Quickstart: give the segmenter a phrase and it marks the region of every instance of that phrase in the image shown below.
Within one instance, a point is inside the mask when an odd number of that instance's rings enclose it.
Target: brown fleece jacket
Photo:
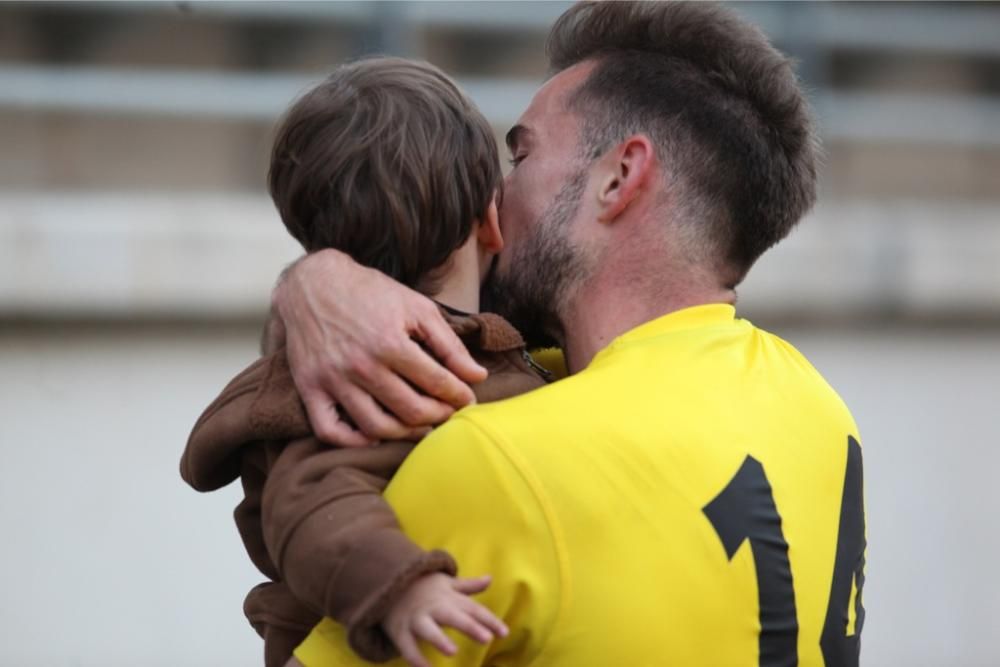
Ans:
[[[405,537],[381,492],[415,444],[408,442],[384,442],[370,448],[335,448],[314,437],[303,405],[294,386],[283,348],[259,359],[233,379],[196,422],[181,461],[181,476],[198,491],[218,490],[240,476],[246,496],[234,512],[237,526],[251,560],[271,581],[252,588],[243,606],[247,617],[265,641],[265,665],[282,665],[324,614],[346,625],[351,648],[368,661],[383,661],[395,656],[397,651],[381,628],[382,620],[400,593],[420,575],[439,571],[454,575],[458,568],[449,554],[438,550],[425,552]],[[479,403],[498,400],[542,386],[545,382],[530,368],[521,335],[501,317],[492,314],[462,315],[443,313],[478,362],[489,370],[489,378],[473,388]]]

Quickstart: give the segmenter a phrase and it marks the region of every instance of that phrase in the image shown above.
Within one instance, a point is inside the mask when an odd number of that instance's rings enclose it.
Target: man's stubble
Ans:
[[[532,227],[532,234],[522,239],[512,253],[507,272],[500,272],[496,260],[483,286],[482,303],[484,310],[494,312],[508,319],[521,333],[530,349],[557,346],[563,344],[564,332],[561,316],[574,290],[587,275],[591,264],[581,249],[574,245],[570,237],[571,223],[575,217],[586,186],[587,172],[582,169],[569,177]]]

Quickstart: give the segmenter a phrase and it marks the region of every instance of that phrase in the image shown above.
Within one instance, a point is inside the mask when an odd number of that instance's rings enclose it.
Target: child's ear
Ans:
[[[504,243],[502,235],[500,231],[498,211],[495,198],[490,203],[485,214],[480,222],[476,233],[478,242],[483,250],[491,254],[497,254],[503,249]]]

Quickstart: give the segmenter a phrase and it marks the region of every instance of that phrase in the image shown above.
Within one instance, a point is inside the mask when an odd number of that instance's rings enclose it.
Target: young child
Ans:
[[[419,638],[448,654],[455,649],[438,627],[447,624],[482,642],[506,632],[501,622],[467,596],[485,589],[489,579],[456,580],[457,565],[445,551],[424,551],[405,538],[381,492],[414,445],[408,442],[381,443],[367,448],[334,448],[315,439],[288,368],[284,349],[265,336],[265,355],[237,376],[198,419],[181,460],[181,475],[194,489],[210,492],[240,477],[246,495],[234,517],[251,560],[271,580],[250,591],[244,612],[265,641],[266,666],[282,665],[322,615],[346,625],[351,646],[364,659],[383,662],[404,649],[410,656]],[[294,104],[282,122],[273,150],[269,179],[271,195],[289,232],[310,252],[334,247],[437,300],[451,325],[490,377],[473,388],[479,402],[501,399],[545,384],[529,367],[521,336],[502,317],[478,313],[480,286],[493,256],[502,248],[495,197],[502,180],[491,126],[445,74],[425,63],[376,57],[344,66]]]

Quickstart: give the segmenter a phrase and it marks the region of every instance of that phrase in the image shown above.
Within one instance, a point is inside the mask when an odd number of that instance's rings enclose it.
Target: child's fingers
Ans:
[[[489,627],[479,623],[474,616],[466,610],[455,608],[441,609],[435,613],[435,620],[439,623],[449,626],[461,632],[477,642],[485,644],[492,640],[494,636]]]
[[[409,632],[405,632],[398,637],[394,638],[395,643],[402,657],[410,667],[430,667],[428,663],[421,653],[413,635]]]
[[[479,623],[484,626],[493,634],[500,637],[505,637],[509,633],[507,626],[490,610],[484,606],[470,599],[465,599],[464,611]]]
[[[453,582],[453,588],[457,591],[464,594],[469,595],[475,594],[483,591],[490,585],[491,581],[490,574],[477,577],[464,579],[455,579]]]
[[[457,649],[453,642],[447,637],[438,625],[436,620],[427,615],[421,615],[414,621],[413,626],[415,634],[420,638],[428,642],[446,656],[450,656],[454,655]]]

